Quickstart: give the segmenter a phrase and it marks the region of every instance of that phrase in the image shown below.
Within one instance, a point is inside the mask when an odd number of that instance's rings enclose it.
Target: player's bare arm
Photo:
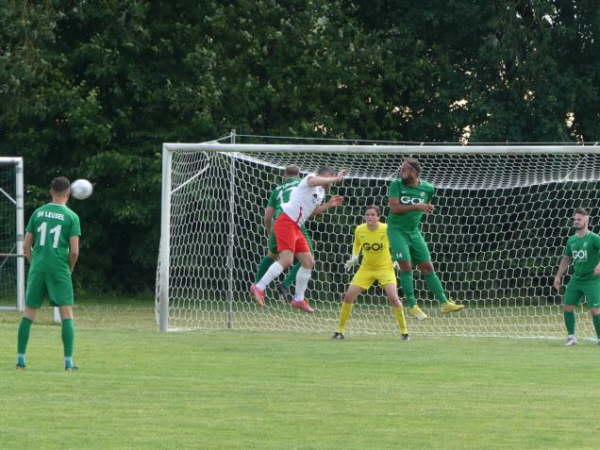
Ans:
[[[341,169],[336,176],[315,176],[311,177],[307,180],[307,184],[312,187],[320,186],[323,187],[328,187],[334,184],[343,180],[347,173],[347,169]]]
[[[398,197],[389,197],[388,201],[391,212],[395,214],[403,214],[412,211],[421,210],[427,214],[432,213],[434,209],[434,204],[424,203],[413,205],[407,205],[400,203]]]
[[[70,250],[69,255],[69,263],[71,272],[73,271],[77,262],[79,254],[79,236],[71,236],[69,239]]]
[[[25,257],[30,264],[31,262],[32,251],[33,239],[33,234],[30,232],[26,232],[24,237],[23,246],[23,252]]]
[[[594,275],[596,276],[600,276],[600,265],[599,263],[596,267],[595,265],[594,271]]]
[[[266,235],[268,236],[272,227],[272,222],[275,211],[275,208],[269,206],[265,208],[265,209],[263,221]]]
[[[315,209],[311,215],[311,217],[317,216],[318,215],[322,213],[331,208],[336,207],[343,204],[345,200],[343,196],[337,196],[332,197],[328,202],[327,202],[320,205]]]
[[[553,287],[558,291],[560,290],[562,283],[562,279],[564,275],[567,271],[571,262],[571,257],[567,256],[568,255],[563,255],[559,264],[559,267],[554,280]],[[595,268],[598,269],[598,266]]]

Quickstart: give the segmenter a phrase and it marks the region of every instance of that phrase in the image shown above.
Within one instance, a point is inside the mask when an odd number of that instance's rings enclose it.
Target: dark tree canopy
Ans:
[[[87,284],[107,289],[137,291],[152,288],[159,235],[161,142],[170,141],[202,141],[220,136],[235,128],[247,134],[337,137],[348,139],[391,139],[407,141],[457,141],[467,136],[472,141],[600,141],[600,62],[599,53],[600,10],[594,0],[516,0],[505,2],[467,0],[308,0],[166,1],[148,0],[46,0],[38,2],[4,0],[0,13],[0,154],[25,156],[28,213],[47,198],[47,184],[56,174],[93,179],[97,189],[91,200],[75,204],[84,225],[82,268]]]

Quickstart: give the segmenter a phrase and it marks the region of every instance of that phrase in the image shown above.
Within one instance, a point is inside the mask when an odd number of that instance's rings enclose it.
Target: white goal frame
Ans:
[[[15,171],[15,195],[13,196],[0,188],[0,193],[7,200],[14,204],[16,212],[15,229],[16,240],[14,246],[14,251],[0,254],[1,258],[16,258],[16,295],[14,307],[0,307],[0,310],[13,310],[23,311],[25,307],[25,265],[23,249],[24,227],[24,165],[22,157],[0,157],[0,165],[5,166],[13,166]]]
[[[156,318],[161,332],[178,330],[170,324],[170,288],[171,228],[171,201],[174,191],[181,189],[181,185],[172,190],[172,179],[171,166],[174,152],[236,153],[240,154],[297,152],[319,154],[367,154],[406,156],[404,157],[435,154],[456,155],[509,155],[517,157],[523,155],[567,155],[575,153],[582,155],[600,154],[600,147],[596,145],[563,145],[559,144],[551,145],[528,144],[516,145],[439,145],[419,144],[397,145],[378,144],[374,145],[341,145],[337,144],[325,145],[295,144],[251,144],[223,143],[216,141],[200,143],[164,143],[162,149],[162,195],[161,218],[161,236],[159,248],[156,294]],[[231,307],[234,301],[233,284],[234,268],[233,249],[236,239],[233,226],[229,226],[228,237],[231,249],[227,264],[230,273],[229,286],[229,318],[222,328],[234,328],[233,311]],[[230,182],[233,186],[236,174],[236,164],[232,162],[230,172]],[[233,209],[233,189],[230,200],[232,221],[235,215]],[[582,316],[579,323],[590,320]],[[555,336],[531,336],[535,337],[557,337]],[[263,208],[265,204],[256,206]]]

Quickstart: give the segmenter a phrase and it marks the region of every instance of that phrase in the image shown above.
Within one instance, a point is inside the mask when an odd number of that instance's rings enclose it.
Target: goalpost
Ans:
[[[19,157],[0,157],[0,310],[24,310],[25,272],[23,249],[24,220],[23,171],[23,159]]]
[[[567,238],[573,231],[570,225],[575,207],[583,206],[591,212],[591,231],[600,231],[600,155],[598,147],[569,145],[302,145],[222,143],[214,142],[193,144],[165,143],[163,149],[161,236],[156,285],[156,316],[161,330],[225,329],[333,332],[337,324],[340,301],[352,275],[344,271],[343,263],[350,257],[354,226],[361,224],[364,207],[371,204],[379,205],[387,216],[387,185],[398,176],[398,168],[405,157],[418,157],[424,168],[422,178],[436,185],[434,214],[424,217],[422,231],[432,254],[432,261],[448,295],[467,308],[453,315],[443,315],[420,275],[415,271],[415,293],[421,307],[431,317],[421,323],[409,318],[410,333],[418,335],[451,336],[561,337],[565,335],[561,307],[562,297],[551,286]],[[262,219],[268,196],[281,179],[284,166],[298,164],[303,176],[323,165],[350,170],[346,180],[332,188],[332,193],[345,195],[346,203],[306,223],[315,243],[315,267],[307,294],[317,313],[310,315],[294,310],[279,298],[273,284],[267,293],[266,308],[260,309],[247,292],[261,258],[266,254],[267,241]],[[356,301],[347,334],[398,333],[381,288],[375,286]],[[578,335],[595,336],[586,307],[578,308]]]

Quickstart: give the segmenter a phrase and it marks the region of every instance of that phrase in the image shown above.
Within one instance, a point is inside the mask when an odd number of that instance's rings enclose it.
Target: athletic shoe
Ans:
[[[337,340],[343,340],[345,337],[343,333],[338,332],[334,332],[332,336],[332,339]]]
[[[414,306],[409,308],[408,311],[409,315],[410,315],[418,320],[424,320],[428,318],[428,316],[416,305]]]
[[[444,313],[449,313],[459,311],[465,308],[465,306],[461,304],[455,304],[452,300],[448,300],[441,305],[441,312]]]
[[[26,365],[22,364],[18,364],[17,362],[16,367],[16,369],[19,370],[24,370],[26,369]]]
[[[300,301],[294,300],[289,303],[293,307],[301,310],[308,313],[314,313],[314,309],[310,307],[308,300],[305,299]]]
[[[253,283],[250,288],[250,291],[254,299],[259,305],[259,306],[264,307],[265,303],[264,301],[265,295],[265,291],[261,290]]]
[[[290,294],[289,287],[286,286],[282,284],[277,284],[277,288],[279,295],[281,301],[286,302],[288,301],[291,295]]]
[[[566,339],[564,346],[575,346],[577,343],[577,338],[574,336],[568,336]]]
[[[79,369],[79,367],[77,366],[65,366],[65,371],[68,372],[78,371]]]
[[[409,334],[402,334],[401,337],[402,340],[405,341],[411,340],[410,339],[410,338]]]

